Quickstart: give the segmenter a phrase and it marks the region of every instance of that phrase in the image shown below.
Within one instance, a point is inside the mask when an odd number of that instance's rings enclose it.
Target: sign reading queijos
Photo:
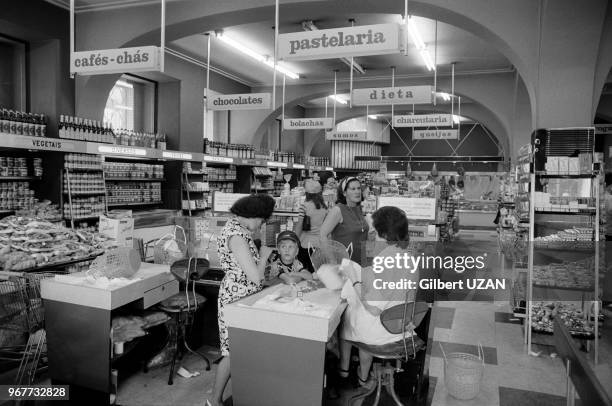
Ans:
[[[377,55],[381,54],[398,53],[400,49],[400,29],[398,24],[383,24],[359,26],[281,34],[278,38],[279,56],[280,60],[301,60],[335,58],[347,56]]]
[[[333,118],[285,118],[283,121],[283,128],[286,130],[319,129],[328,129],[333,128]]]
[[[143,71],[160,71],[160,48],[156,46],[144,46],[138,47],[72,52],[70,60],[70,72],[89,75]]]
[[[412,140],[421,140],[444,139],[458,139],[458,129],[446,129],[444,130],[413,130],[412,135]]]
[[[210,110],[245,110],[268,109],[270,108],[271,101],[271,97],[270,93],[248,93],[246,94],[239,94],[219,95],[209,96],[207,99],[207,108]]]

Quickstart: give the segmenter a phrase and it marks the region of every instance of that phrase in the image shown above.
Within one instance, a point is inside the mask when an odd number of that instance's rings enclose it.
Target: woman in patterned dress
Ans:
[[[218,319],[222,359],[218,366],[213,392],[212,401],[207,401],[207,405],[215,406],[222,405],[222,399],[224,391],[230,376],[230,359],[228,331],[224,316],[224,306],[261,290],[263,286],[265,260],[260,261],[260,258],[267,258],[273,249],[263,246],[258,252],[252,237],[252,233],[259,230],[261,226],[272,214],[275,203],[273,198],[265,194],[258,194],[244,197],[235,202],[230,211],[236,216],[228,221],[217,240],[220,262],[225,274],[220,286],[218,301]]]

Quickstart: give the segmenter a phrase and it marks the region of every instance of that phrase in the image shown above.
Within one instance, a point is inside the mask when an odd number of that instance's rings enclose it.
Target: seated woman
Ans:
[[[391,334],[384,327],[380,321],[380,315],[384,310],[407,301],[414,301],[416,296],[416,290],[389,289],[383,290],[376,290],[371,282],[373,271],[367,268],[362,271],[354,265],[340,267],[347,279],[340,295],[347,300],[347,307],[343,315],[343,321],[340,333],[340,377],[347,377],[351,350],[351,342],[359,342],[372,345],[383,345],[403,340],[404,334]],[[396,254],[402,254],[406,252],[408,247],[408,221],[403,211],[395,207],[386,206],[379,209],[372,214],[372,223],[377,234],[376,239],[384,248],[375,256],[385,258],[389,257],[396,258]],[[404,278],[418,283],[419,273],[417,269],[406,270],[402,269],[385,268],[381,273],[377,273],[375,277],[390,281]],[[367,353],[360,350],[359,354],[360,366],[358,372],[359,384],[368,388],[375,383],[368,380],[370,370],[372,363],[372,357]],[[362,281],[362,273],[365,277],[366,283]]]

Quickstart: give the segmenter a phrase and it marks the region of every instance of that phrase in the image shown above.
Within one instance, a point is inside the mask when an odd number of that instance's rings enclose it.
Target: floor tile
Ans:
[[[566,403],[566,398],[563,396],[558,396],[537,392],[504,387],[499,386],[499,406],[514,406],[518,405],[525,406],[564,406]]]
[[[521,322],[521,319],[515,317],[512,313],[502,312],[495,312],[495,322],[500,323],[519,324],[520,326]]]
[[[431,327],[439,327],[447,329],[452,329],[455,313],[455,308],[440,307],[436,306],[433,310],[432,315],[432,319],[430,323]]]

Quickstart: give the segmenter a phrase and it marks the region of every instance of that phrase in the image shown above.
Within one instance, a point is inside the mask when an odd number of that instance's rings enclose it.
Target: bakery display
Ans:
[[[99,255],[113,244],[108,238],[100,234],[85,230],[76,231],[45,221],[30,217],[10,216],[0,220],[0,267],[6,271],[11,270],[16,271],[33,270],[49,266],[72,262],[93,257]]]
[[[553,334],[553,322],[556,317],[561,318],[573,337],[588,339],[594,338],[594,328],[593,323],[589,321],[582,310],[578,309],[575,305],[561,302],[549,303],[542,302],[532,305],[532,331],[540,333]]]

